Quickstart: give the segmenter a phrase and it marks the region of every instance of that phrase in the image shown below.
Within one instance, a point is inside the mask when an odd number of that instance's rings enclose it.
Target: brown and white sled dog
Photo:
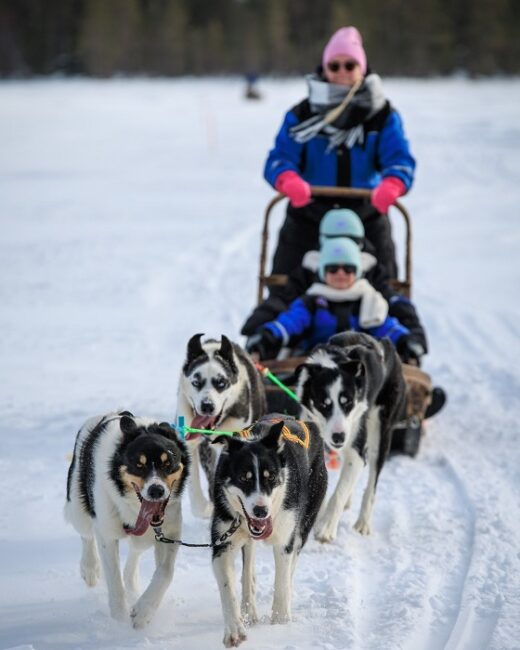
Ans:
[[[352,493],[364,464],[368,463],[369,477],[362,501],[361,511],[354,527],[360,533],[366,535],[370,533],[371,517],[378,478],[390,448],[392,431],[403,409],[406,392],[401,363],[393,345],[389,339],[377,340],[365,334],[346,332],[333,336],[327,344],[317,346],[305,363],[296,370],[298,380],[296,392],[302,403],[314,416],[327,448],[341,452],[342,467],[335,491],[319,513],[315,531],[316,538],[324,543],[335,539],[341,515],[350,505]]]
[[[178,545],[155,542],[153,527],[161,526],[165,535],[177,539],[182,535],[181,496],[189,468],[189,457],[186,447],[168,423],[160,423],[149,418],[137,417],[126,411],[90,418],[77,434],[73,457],[68,474],[65,519],[75,527],[82,540],[81,574],[87,585],[93,586],[100,576],[99,553],[108,589],[110,613],[115,618],[122,621],[128,617],[127,594],[133,600],[137,600],[130,613],[133,626],[140,629],[150,621],[173,577],[174,565]],[[138,556],[149,546],[155,546],[156,568],[149,586],[138,599]],[[119,557],[119,539],[129,539],[130,549],[122,580]]]
[[[300,421],[285,415],[272,414],[262,418],[250,428],[248,439],[221,437],[214,442],[223,446],[214,478],[214,510],[211,529],[213,549],[213,567],[220,593],[224,620],[224,643],[226,647],[238,646],[246,637],[244,622],[252,624],[258,621],[256,605],[254,559],[256,543],[261,540],[272,546],[275,563],[274,595],[271,619],[273,623],[286,623],[291,617],[292,580],[299,553],[306,541],[326,492],[327,478],[322,440],[314,422]],[[236,594],[235,557],[240,549],[243,559],[241,608]]]
[[[194,428],[238,431],[249,425],[266,412],[265,389],[260,375],[249,356],[236,344],[223,335],[220,341],[211,339],[201,343],[202,334],[196,334],[188,342],[185,360],[179,380],[177,402],[177,423],[180,416],[184,417],[185,424]],[[192,457],[191,475],[188,485],[192,511],[196,516],[209,517],[212,511],[212,505],[202,490],[200,472],[201,463],[211,487],[218,454],[218,450],[210,442],[206,436],[199,434],[190,434],[185,437]]]

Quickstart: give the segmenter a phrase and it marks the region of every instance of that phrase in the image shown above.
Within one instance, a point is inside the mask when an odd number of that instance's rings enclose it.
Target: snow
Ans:
[[[208,550],[180,549],[173,582],[151,626],[138,632],[109,618],[105,584],[88,589],[79,576],[80,537],[62,519],[68,461],[77,429],[87,417],[121,407],[163,419],[173,419],[177,378],[187,338],[197,332],[238,339],[239,326],[254,302],[261,216],[273,192],[261,178],[262,165],[284,111],[305,93],[302,79],[262,82],[263,101],[244,102],[242,80],[118,80],[106,81],[64,80],[0,83],[0,297],[0,469],[0,648],[23,650],[145,650],[222,648],[223,620]],[[385,467],[378,487],[372,536],[364,539],[352,530],[360,499],[342,519],[337,540],[327,547],[310,539],[296,569],[292,624],[269,625],[274,565],[268,548],[260,551],[257,564],[260,625],[249,629],[245,649],[465,650],[520,648],[520,582],[519,324],[520,167],[520,80],[472,80],[386,81],[386,92],[401,112],[419,164],[417,181],[405,204],[412,214],[414,239],[414,298],[429,331],[431,350],[424,368],[449,392],[449,405],[430,425],[418,458],[394,457]],[[194,518],[185,502],[183,539],[194,542],[207,541],[207,522]],[[152,573],[151,552],[143,560],[143,584]]]

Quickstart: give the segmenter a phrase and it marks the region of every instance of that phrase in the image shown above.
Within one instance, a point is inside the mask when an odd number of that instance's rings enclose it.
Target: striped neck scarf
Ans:
[[[326,153],[343,144],[350,149],[357,143],[363,144],[364,138],[363,123],[384,107],[386,102],[383,92],[381,78],[375,74],[370,74],[361,82],[351,87],[329,83],[321,79],[317,74],[306,76],[309,92],[308,98],[311,110],[314,114],[310,118],[290,129],[291,136],[297,143],[305,143],[319,134],[329,138],[329,142]]]

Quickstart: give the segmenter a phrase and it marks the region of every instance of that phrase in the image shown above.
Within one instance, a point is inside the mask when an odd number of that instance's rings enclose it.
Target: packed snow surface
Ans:
[[[89,590],[79,576],[80,537],[62,519],[68,462],[77,430],[87,417],[119,408],[169,421],[174,418],[177,381],[187,339],[198,332],[240,340],[239,327],[254,303],[262,213],[274,191],[262,180],[262,165],[285,110],[304,97],[302,79],[261,82],[262,101],[246,102],[242,80],[186,80],[41,81],[0,83],[0,332],[0,494],[0,647],[21,650],[193,650],[222,647],[223,625],[219,596],[207,549],[180,548],[173,583],[149,628],[139,631],[110,619],[104,582]],[[403,202],[412,214],[414,243],[413,296],[428,329],[431,348],[424,367],[449,392],[448,406],[429,426],[418,458],[393,457],[384,468],[378,488],[372,536],[364,539],[352,529],[360,498],[342,519],[337,540],[327,546],[310,539],[296,568],[292,623],[269,625],[274,563],[268,548],[261,548],[257,563],[258,602],[262,623],[250,629],[243,649],[464,650],[520,648],[520,345],[519,341],[520,231],[520,80],[468,81],[458,80],[386,81],[386,93],[401,113],[418,163],[416,184]],[[208,522],[193,517],[185,499],[183,539],[193,542],[208,541]],[[151,551],[143,559],[143,585],[154,567]],[[392,217],[397,240],[402,239],[398,213]]]

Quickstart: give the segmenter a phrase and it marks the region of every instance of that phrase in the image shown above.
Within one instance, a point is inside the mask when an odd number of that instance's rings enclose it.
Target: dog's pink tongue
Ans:
[[[208,429],[214,426],[216,419],[214,416],[197,415],[192,419],[191,427],[201,429]]]
[[[162,503],[161,501],[148,501],[143,498],[135,526],[126,528],[126,532],[132,535],[141,536],[147,531],[148,527],[156,514],[160,515]]]

